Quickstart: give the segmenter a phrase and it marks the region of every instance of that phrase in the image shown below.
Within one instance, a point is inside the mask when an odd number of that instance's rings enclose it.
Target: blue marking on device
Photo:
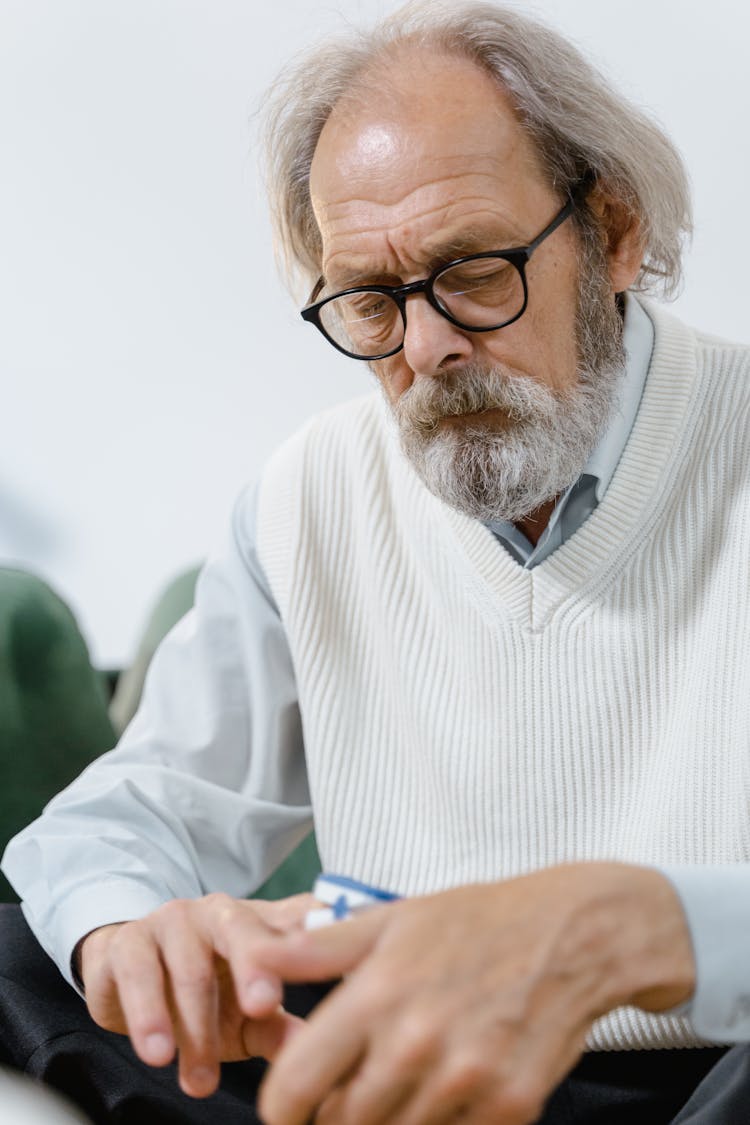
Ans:
[[[327,883],[338,886],[345,890],[355,891],[377,900],[385,902],[397,901],[402,896],[356,880],[349,877],[326,873],[322,873],[319,877]]]

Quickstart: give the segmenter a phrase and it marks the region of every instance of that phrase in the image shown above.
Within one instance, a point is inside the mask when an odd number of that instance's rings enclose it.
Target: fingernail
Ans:
[[[253,1005],[261,1007],[278,1003],[278,990],[272,983],[267,980],[260,979],[252,982],[247,986],[246,993],[247,1000]]]
[[[168,1036],[162,1033],[152,1033],[145,1038],[145,1048],[148,1055],[154,1060],[158,1059],[167,1062],[171,1059],[173,1052],[173,1045]]]

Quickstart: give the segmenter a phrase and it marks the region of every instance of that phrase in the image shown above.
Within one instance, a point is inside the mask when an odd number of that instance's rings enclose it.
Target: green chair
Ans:
[[[68,607],[41,579],[18,569],[0,568],[0,853],[14,834],[38,816],[48,801],[78,775],[94,758],[114,745],[116,738],[108,713],[104,678],[92,668],[86,644]],[[19,901],[5,878],[0,874],[0,902]]]
[[[24,571],[0,568],[0,853],[10,838],[39,814],[47,802],[79,774],[99,754],[111,748],[137,708],[148,664],[160,640],[192,606],[198,568],[182,573],[165,588],[152,610],[132,667],[120,675],[108,715],[106,677],[92,668],[85,642],[68,607],[40,579]],[[255,897],[275,899],[310,889],[321,866],[313,834],[309,835],[268,879]],[[0,874],[0,902],[18,901],[7,881]]]
[[[147,671],[153,656],[161,641],[171,629],[193,607],[195,588],[200,568],[194,567],[175,577],[162,591],[153,606],[139,642],[134,660],[117,678],[109,710],[110,717],[119,737],[134,716],[140,702]]]

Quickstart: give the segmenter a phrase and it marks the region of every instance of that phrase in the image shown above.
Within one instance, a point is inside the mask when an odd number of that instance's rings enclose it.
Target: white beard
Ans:
[[[567,489],[577,479],[605,429],[617,401],[624,368],[621,320],[599,262],[581,266],[580,276],[589,279],[579,285],[576,331],[578,354],[578,383],[570,391],[554,393],[546,384],[501,365],[470,364],[415,383],[392,405],[402,449],[427,488],[450,506],[467,515],[485,522],[496,520],[518,521]],[[478,417],[465,422],[441,423],[446,416],[475,415],[497,408],[507,415],[500,428]]]

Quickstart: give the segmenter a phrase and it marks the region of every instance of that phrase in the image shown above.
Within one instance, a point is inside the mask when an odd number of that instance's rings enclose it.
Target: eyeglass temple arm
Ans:
[[[313,304],[322,290],[325,284],[325,277],[320,276],[314,286],[302,312],[306,311],[307,307]]]
[[[539,244],[552,234],[572,213],[575,208],[580,205],[596,181],[596,173],[589,171],[574,183],[570,188],[568,201],[551,222],[526,248],[529,257]]]

